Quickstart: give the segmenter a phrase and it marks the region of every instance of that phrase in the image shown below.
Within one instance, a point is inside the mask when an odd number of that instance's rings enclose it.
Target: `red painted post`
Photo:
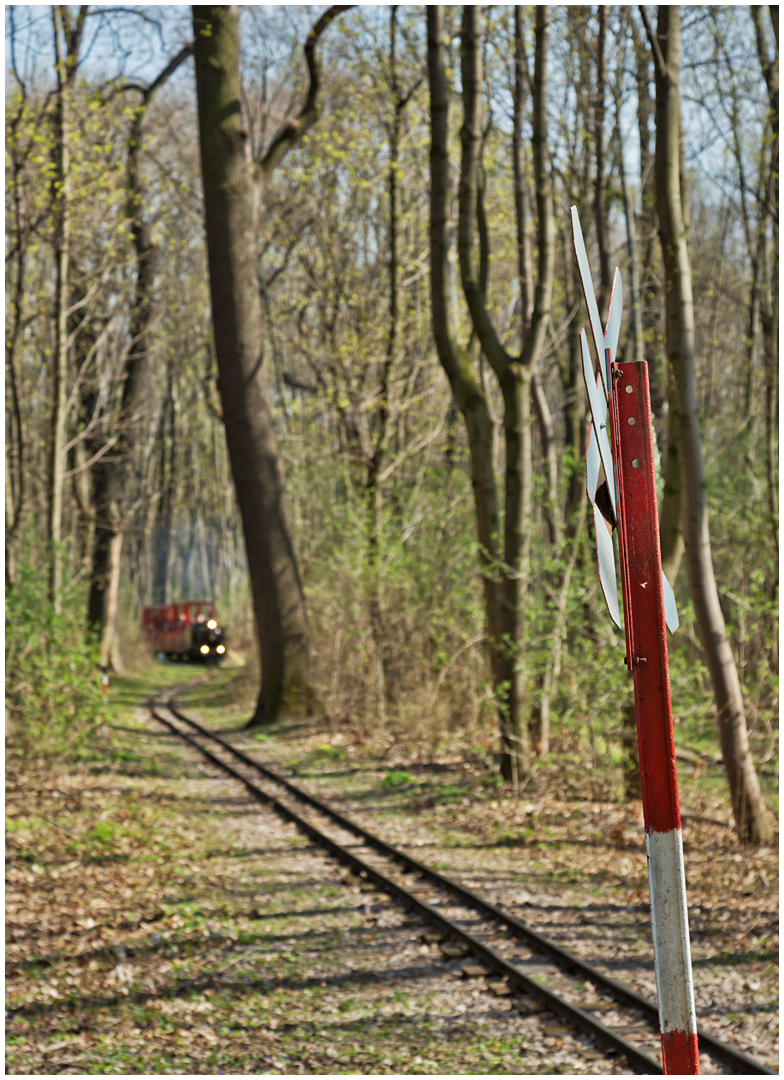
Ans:
[[[680,814],[679,809],[656,495],[654,450],[647,363],[612,364],[611,413],[619,491],[619,544],[628,666],[633,674],[648,865],[652,926],[664,1072],[668,1074],[699,1074],[699,1058],[691,965]]]
[[[666,628],[677,629],[678,619],[673,592],[662,574],[658,530],[652,424],[646,363],[613,364],[622,317],[622,282],[616,267],[606,327],[603,332],[576,206],[571,208],[575,254],[581,279],[600,376],[599,382],[591,366],[586,331],[580,333],[583,373],[593,421],[586,452],[586,491],[594,509],[600,582],[613,621],[620,627],[613,555],[605,534],[611,516],[598,504],[598,468],[604,468],[610,509],[617,520],[627,665],[633,674],[647,849],[652,926],[664,1073],[698,1074],[699,1064],[689,942],[684,866],[677,787],[666,634]],[[612,450],[607,441],[608,427],[612,435]]]

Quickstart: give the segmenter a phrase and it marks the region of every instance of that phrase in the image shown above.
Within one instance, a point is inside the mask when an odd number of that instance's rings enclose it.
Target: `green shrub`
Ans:
[[[340,746],[333,746],[330,744],[324,744],[316,747],[315,754],[318,758],[325,759],[329,761],[336,761],[341,760],[347,757],[347,752],[345,748]]]
[[[412,783],[413,779],[412,775],[406,771],[390,771],[382,782],[382,787],[391,788],[400,787]]]
[[[99,722],[102,696],[97,644],[93,636],[85,636],[82,587],[66,586],[63,593],[61,613],[57,614],[48,598],[47,564],[35,568],[25,567],[20,570],[17,585],[6,594],[6,706],[12,742],[25,754],[68,756],[77,755],[88,732]]]

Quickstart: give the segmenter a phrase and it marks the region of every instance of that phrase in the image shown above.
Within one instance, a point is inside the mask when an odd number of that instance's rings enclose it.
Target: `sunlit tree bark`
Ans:
[[[430,155],[431,186],[430,199],[430,271],[433,330],[439,359],[449,380],[454,398],[465,422],[470,454],[472,482],[484,595],[489,655],[494,685],[498,685],[502,679],[498,642],[500,638],[500,598],[495,565],[498,559],[499,518],[493,464],[493,425],[476,366],[475,350],[469,342],[465,347],[457,341],[454,306],[451,302],[448,227],[449,172],[448,139],[448,99],[444,55],[444,12],[441,6],[430,5],[427,9],[428,59],[431,134]],[[505,751],[509,759],[508,738]]]
[[[757,261],[761,263],[763,284],[759,301],[759,311],[765,359],[765,397],[766,469],[770,523],[778,548],[778,499],[776,439],[778,407],[779,327],[779,77],[778,50],[778,6],[769,6],[769,15],[775,41],[774,53],[771,57],[762,7],[753,4],[750,9],[753,18],[758,56],[768,95],[769,109],[766,136],[769,146],[762,159],[769,161],[769,170],[761,204],[760,230]],[[771,225],[772,243],[769,253],[766,242],[768,221]]]
[[[70,239],[71,162],[70,156],[72,93],[78,64],[87,6],[82,4],[74,21],[67,5],[53,5],[52,10],[57,82],[57,90],[53,117],[54,133],[54,162],[52,186],[54,211],[54,242],[56,270],[53,361],[53,396],[49,474],[49,490],[48,537],[51,547],[50,596],[56,611],[60,610],[62,582],[62,554],[61,550],[65,460],[64,450],[67,420],[68,334]]]
[[[311,711],[316,703],[311,681],[307,616],[287,503],[285,479],[274,426],[262,346],[262,315],[257,272],[256,232],[263,186],[278,164],[318,118],[319,74],[315,50],[320,35],[344,7],[332,7],[317,21],[304,48],[311,80],[305,102],[298,115],[276,135],[262,160],[253,161],[241,104],[238,7],[233,6],[193,6],[193,18],[199,126],[212,313],[222,410],[233,477],[243,523],[260,651],[262,684],[252,724],[272,722],[283,708]]]
[[[522,288],[523,315],[522,352],[513,357],[502,345],[485,306],[488,248],[480,180],[482,148],[481,103],[483,79],[478,7],[464,7],[461,52],[464,113],[459,201],[458,246],[462,284],[475,336],[498,381],[502,393],[505,453],[503,560],[496,559],[501,549],[492,461],[484,466],[485,483],[474,487],[481,546],[488,568],[485,572],[486,609],[501,735],[501,764],[503,777],[515,786],[530,770],[530,738],[525,710],[525,675],[522,653],[525,601],[529,572],[532,508],[531,381],[543,347],[549,318],[554,258],[554,231],[551,184],[546,147],[546,102],[549,8],[537,8],[533,104],[533,148],[537,217],[538,273],[536,288],[528,276]],[[475,436],[484,428],[475,424],[478,416],[490,424],[485,399],[467,392],[468,354],[462,362],[447,323],[445,280],[445,228],[448,169],[447,144],[447,101],[443,54],[443,16],[439,8],[428,8],[428,56],[431,92],[431,246],[434,325],[439,354],[468,427],[474,468],[483,468],[485,444]],[[531,260],[527,243],[526,204],[516,135],[514,145],[518,257],[521,275],[527,275]],[[520,125],[526,66],[518,13],[516,24],[515,126]]]
[[[27,93],[26,88],[16,70],[12,59],[12,70],[17,82],[19,101],[8,128],[6,147],[11,164],[6,177],[11,191],[13,212],[10,226],[14,240],[14,254],[7,266],[10,326],[6,329],[5,356],[6,384],[10,397],[10,408],[6,417],[5,502],[5,573],[6,589],[15,586],[16,548],[26,502],[26,452],[20,400],[18,350],[23,327],[23,308],[26,279],[26,264],[29,235],[29,225],[26,221],[22,188],[22,175],[26,154],[21,153],[17,145],[17,132],[23,116]],[[10,14],[13,34],[13,10]]]

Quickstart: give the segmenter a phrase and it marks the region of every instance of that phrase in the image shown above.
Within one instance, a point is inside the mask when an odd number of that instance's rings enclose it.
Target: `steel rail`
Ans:
[[[513,937],[524,940],[538,951],[547,954],[564,970],[581,975],[615,999],[641,1012],[658,1028],[658,1005],[596,969],[579,957],[534,931],[523,922],[480,896],[469,888],[447,877],[378,837],[240,750],[219,735],[182,713],[171,699],[164,705],[170,712],[202,735],[215,741],[244,764],[282,787],[295,798],[310,806],[390,859],[463,900],[471,907],[507,927]],[[366,874],[387,892],[387,882],[395,893],[470,947],[472,951],[522,986],[528,994],[546,1002],[551,1009],[598,1037],[607,1033],[614,1049],[620,1050],[632,1061],[632,1055],[644,1060],[645,1071],[662,1072],[662,1067],[577,1007],[568,1004],[525,975],[408,891],[380,874],[304,821],[291,809],[263,792],[263,801],[283,809],[283,815],[298,824],[302,823],[305,832],[342,861],[358,860]],[[698,1028],[700,1050],[746,1073],[777,1075],[775,1071]],[[158,714],[149,702],[153,715],[190,742],[222,768],[236,776],[255,793],[258,789],[203,747]],[[591,1027],[583,1026],[582,1017]]]
[[[661,1065],[578,1007],[570,1004],[523,973],[488,946],[478,940],[407,889],[379,871],[323,833],[278,799],[259,788],[240,773],[203,746],[191,735],[178,728],[150,706],[154,717],[198,750],[218,767],[242,783],[255,799],[271,807],[334,857],[371,881],[384,891],[402,900],[409,909],[413,908],[452,937],[459,939],[491,968],[503,975],[512,983],[574,1026],[592,1035],[599,1044],[610,1050],[624,1055],[632,1067],[643,1074],[662,1074]],[[248,759],[218,738],[222,746],[251,763]],[[176,712],[179,719],[189,719]],[[211,735],[203,729],[202,734]]]

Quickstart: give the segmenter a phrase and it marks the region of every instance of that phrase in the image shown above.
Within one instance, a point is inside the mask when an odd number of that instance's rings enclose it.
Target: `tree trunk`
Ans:
[[[654,266],[655,235],[658,227],[655,182],[656,177],[651,142],[650,120],[655,109],[649,92],[651,57],[630,9],[628,15],[635,53],[637,88],[637,118],[640,143],[641,229],[643,240],[643,256],[639,271],[639,285],[641,293],[639,318],[645,358],[648,364],[652,412],[657,423],[657,444],[662,453],[661,470],[663,478],[663,491],[660,509],[660,541],[663,570],[669,582],[674,587],[684,550],[683,541],[678,406],[675,380],[661,349],[662,337],[657,305],[658,284]],[[664,443],[665,416],[667,439]]]
[[[113,635],[111,584],[116,573],[111,554],[122,549],[122,539],[116,543],[124,528],[126,479],[129,460],[135,444],[135,413],[140,406],[146,381],[154,310],[154,283],[157,260],[157,246],[152,241],[150,229],[143,216],[144,196],[140,172],[140,164],[144,135],[144,123],[151,105],[159,90],[193,50],[191,45],[185,45],[147,88],[141,89],[142,101],[133,111],[126,151],[127,183],[127,206],[136,257],[136,282],[130,321],[130,344],[121,376],[120,407],[118,422],[121,432],[112,461],[103,460],[93,473],[93,502],[96,513],[96,522],[87,617],[88,626],[101,631],[104,639]],[[108,653],[103,663],[109,667],[118,650]]]
[[[502,721],[502,776],[516,791],[530,770],[530,738],[525,712],[526,691],[524,659],[522,655],[525,620],[525,604],[530,568],[530,554],[533,480],[531,422],[531,369],[520,364],[510,364],[501,383],[504,405],[503,421],[506,453],[504,499],[504,563],[500,597],[499,685],[496,689]]]
[[[663,571],[673,588],[684,552],[682,497],[681,442],[680,438],[681,420],[677,384],[673,370],[668,365],[668,418],[666,451],[663,466],[663,493],[660,514],[660,543]]]
[[[107,667],[112,666],[117,673],[122,673],[122,662],[117,666],[115,662],[119,655],[119,648],[115,647],[116,630],[119,596],[121,557],[123,541],[123,531],[116,531],[111,540],[111,549],[109,554],[110,568],[108,587],[106,591],[106,617],[102,632],[100,655],[100,665]]]
[[[640,270],[638,244],[632,193],[629,188],[624,159],[624,149],[619,120],[617,127],[618,138],[617,143],[619,171],[622,191],[630,272],[630,299],[632,330],[630,352],[632,361],[639,363],[645,361],[644,342],[640,290]],[[615,91],[616,116],[620,116],[622,100],[621,86],[616,84]]]
[[[17,248],[9,313],[11,324],[6,336],[6,384],[10,392],[10,409],[6,412],[5,533],[5,579],[7,590],[15,586],[16,550],[25,502],[25,484],[26,460],[19,388],[16,353],[22,330],[22,306],[24,298],[27,237],[22,222],[22,198],[14,144],[9,142],[14,168],[13,196],[14,220]]]
[[[48,487],[48,534],[51,561],[49,595],[56,611],[60,612],[62,581],[62,554],[61,547],[65,462],[63,450],[66,440],[66,411],[68,364],[68,342],[67,315],[69,303],[70,218],[69,211],[70,187],[70,156],[69,137],[72,79],[69,69],[69,61],[73,62],[65,42],[61,7],[55,4],[52,8],[57,78],[57,94],[54,111],[54,150],[53,189],[56,276],[55,293],[55,336],[53,354],[53,396]]]
[[[779,74],[778,51],[778,6],[768,6],[775,40],[772,58],[770,54],[761,6],[753,4],[750,8],[754,24],[758,56],[769,98],[770,158],[770,169],[764,198],[761,202],[760,216],[762,220],[761,253],[762,266],[768,270],[760,304],[760,318],[765,360],[765,416],[766,472],[768,492],[768,506],[771,528],[778,548],[778,499],[776,434],[778,426],[779,297]],[[768,218],[772,223],[772,242],[771,264],[767,265],[765,236]]]
[[[449,166],[448,149],[448,103],[444,56],[444,15],[442,6],[429,5],[427,10],[428,56],[431,132],[430,161],[431,182],[430,225],[431,264],[430,270],[433,328],[439,360],[449,380],[454,399],[464,419],[468,436],[473,494],[476,514],[480,564],[483,584],[490,665],[494,686],[500,683],[498,647],[499,635],[499,588],[496,580],[498,552],[499,520],[493,464],[493,425],[485,395],[469,350],[458,345],[454,328],[454,313],[451,301],[448,233]]]
[[[16,552],[26,505],[27,452],[21,406],[17,350],[22,335],[28,247],[31,225],[26,215],[27,210],[23,180],[25,154],[20,155],[17,134],[26,114],[27,90],[12,62],[12,69],[19,88],[18,108],[7,124],[6,146],[10,167],[7,173],[7,188],[13,210],[10,227],[15,241],[15,257],[13,263],[7,266],[8,305],[5,353],[6,367],[6,386],[11,400],[6,412],[5,511],[5,578],[7,591],[16,585]],[[12,10],[10,16],[12,38],[15,32]]]
[[[627,8],[627,15],[633,42],[637,88],[637,122],[640,146],[640,227],[638,231],[642,248],[640,273],[641,309],[645,355],[648,365],[652,412],[657,421],[665,416],[667,408],[667,365],[663,350],[661,321],[657,309],[658,281],[654,266],[657,226],[653,136],[650,122],[654,114],[654,105],[649,88],[651,80],[651,56],[644,37],[640,32],[632,8]],[[657,436],[659,447],[664,447],[660,424]],[[666,478],[668,465],[664,461],[664,472]]]
[[[598,5],[597,63],[596,86],[594,105],[594,143],[596,167],[596,173],[594,185],[594,215],[596,226],[600,273],[600,285],[597,301],[602,320],[606,319],[609,306],[611,282],[610,260],[607,215],[605,202],[607,182],[606,171],[606,154],[604,124],[605,118],[605,89],[607,81],[605,54],[607,27],[607,5]]]
[[[760,212],[757,233],[757,243],[750,253],[752,264],[752,279],[749,298],[746,363],[744,382],[744,393],[742,426],[752,428],[754,419],[753,399],[754,376],[757,363],[757,340],[760,324],[760,304],[761,254],[764,249],[765,232],[764,225],[764,216]]]
[[[212,585],[212,576],[210,572],[207,533],[202,510],[199,506],[196,517],[200,563],[200,570],[202,582],[202,595],[207,599],[215,599],[215,591]]]
[[[312,81],[300,116],[276,136],[263,162],[254,164],[250,157],[250,140],[243,121],[240,84],[238,7],[233,6],[193,6],[198,111],[212,313],[222,407],[230,462],[243,524],[260,651],[262,683],[251,725],[272,722],[283,709],[301,709],[311,713],[317,701],[310,681],[308,625],[286,497],[285,479],[276,438],[262,349],[262,315],[257,273],[256,227],[262,184],[286,152],[315,120],[318,83],[314,52],[317,38],[336,10],[324,14],[312,33],[305,48]]]
[[[52,12],[57,90],[53,115],[53,163],[51,187],[54,227],[54,248],[56,268],[54,324],[53,374],[53,396],[47,493],[48,501],[47,530],[51,551],[49,595],[56,612],[60,612],[63,566],[62,531],[67,415],[68,344],[68,309],[70,305],[69,274],[70,252],[70,197],[71,177],[70,148],[71,96],[77,71],[87,5],[81,5],[74,21],[68,5],[52,5]]]
[[[514,6],[515,72],[513,119],[513,157],[516,229],[518,249],[518,274],[520,282],[521,323],[523,328],[530,326],[534,311],[533,270],[531,243],[528,226],[530,200],[525,172],[522,130],[526,90],[529,82],[529,70],[525,46],[521,6]],[[559,541],[561,526],[559,518],[557,448],[551,413],[540,379],[534,370],[531,377],[531,392],[541,441],[547,476],[544,513],[551,545]]]
[[[461,57],[464,120],[461,132],[462,155],[459,197],[458,248],[463,291],[469,309],[473,331],[499,383],[504,401],[504,431],[506,446],[504,556],[500,572],[499,633],[497,648],[498,675],[495,690],[502,735],[501,758],[503,778],[514,786],[530,772],[530,737],[524,707],[525,686],[523,644],[525,601],[528,588],[533,478],[530,399],[532,382],[543,348],[550,314],[554,257],[554,228],[551,184],[546,145],[547,56],[549,35],[549,8],[541,6],[536,10],[535,63],[532,85],[532,142],[537,214],[538,276],[529,318],[522,323],[520,356],[511,356],[501,344],[485,304],[488,246],[480,181],[482,146],[481,112],[483,73],[478,7],[464,6]],[[515,202],[520,275],[526,274],[526,224],[518,141],[514,140],[515,174]],[[521,125],[526,61],[520,19],[515,21],[515,128]],[[531,281],[521,291],[522,297],[530,297]],[[478,232],[479,259],[475,249]]]
[[[390,7],[389,73],[394,112],[388,130],[390,160],[388,176],[389,206],[389,321],[386,355],[382,366],[379,390],[380,401],[376,415],[375,444],[367,469],[365,486],[368,546],[368,563],[370,574],[370,618],[375,650],[378,719],[382,724],[385,720],[387,683],[385,664],[384,604],[382,570],[383,514],[383,494],[381,474],[386,459],[390,410],[391,375],[397,350],[399,319],[398,253],[399,182],[399,149],[404,110],[409,98],[401,93],[397,69],[397,6]]]
[[[564,283],[567,310],[575,312],[568,333],[568,355],[562,378],[564,389],[564,430],[565,443],[564,468],[567,478],[564,516],[566,537],[570,540],[576,535],[586,502],[584,461],[588,430],[586,403],[579,338],[584,303],[568,218],[564,218],[565,226],[560,232],[563,266],[572,268]],[[576,131],[569,188],[569,203],[582,206],[588,203],[590,183],[590,83],[589,56],[583,42],[590,8],[566,7],[568,34],[571,47],[576,53],[575,104]],[[579,154],[579,138],[582,137],[582,160]]]
[[[762,842],[770,838],[771,830],[749,748],[743,701],[735,663],[727,636],[713,570],[708,521],[706,479],[698,414],[694,357],[694,318],[691,271],[685,225],[681,202],[680,156],[680,109],[679,86],[681,47],[679,7],[660,5],[656,38],[642,9],[656,62],[656,181],[658,217],[666,284],[666,331],[667,351],[677,385],[680,426],[679,446],[685,503],[684,536],[689,583],[701,642],[705,650],[714,691],[722,753],[730,789],[737,831],[742,842]]]
[[[177,443],[177,411],[176,388],[172,361],[167,364],[167,393],[160,418],[159,497],[154,532],[154,558],[152,580],[153,604],[166,604],[171,601],[170,578],[169,574],[175,494],[176,470],[178,466]],[[108,582],[109,568],[109,557],[107,552],[106,562],[101,564],[104,580]]]
[[[540,377],[534,371],[531,381],[531,396],[536,417],[545,469],[545,481],[543,509],[550,544],[554,549],[560,542],[562,529],[558,498],[558,447],[552,417]]]
[[[524,114],[524,103],[529,81],[529,74],[524,35],[521,7],[517,4],[514,8],[515,74],[513,109],[513,157],[516,225],[518,252],[518,272],[520,280],[521,316],[523,326],[527,325],[533,313],[533,296],[531,285],[533,278],[533,268],[530,236],[528,227],[529,211],[529,196],[525,173],[525,154],[522,136],[522,121]]]

